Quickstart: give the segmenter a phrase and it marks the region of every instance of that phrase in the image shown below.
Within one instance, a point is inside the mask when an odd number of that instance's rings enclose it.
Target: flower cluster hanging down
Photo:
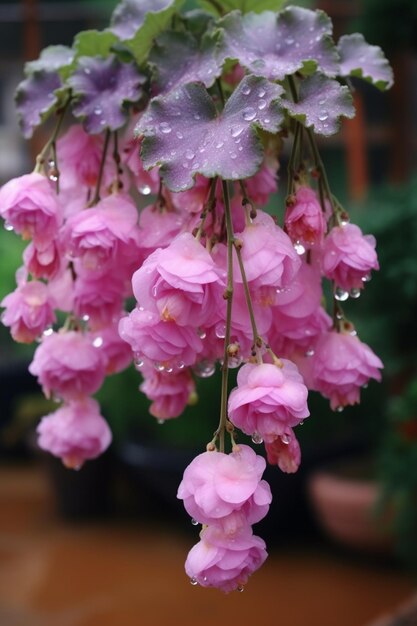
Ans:
[[[213,11],[180,12],[181,0],[122,0],[115,10],[108,30],[80,32],[71,48],[51,46],[25,68],[26,77],[18,87],[16,101],[23,135],[27,138],[49,117],[56,116],[55,130],[38,157],[34,171],[8,182],[0,189],[0,212],[6,228],[28,241],[14,292],[4,297],[2,321],[17,342],[39,342],[30,369],[46,395],[61,404],[56,411],[44,417],[38,427],[38,446],[61,458],[67,467],[76,469],[102,453],[111,443],[111,433],[94,396],[106,377],[134,364],[144,378],[139,389],[152,401],[150,413],[160,421],[178,417],[195,394],[195,377],[209,377],[221,366],[220,419],[211,442],[202,442],[202,451],[186,469],[177,493],[196,525],[201,524],[200,542],[188,554],[185,569],[193,585],[239,591],[267,556],[264,542],[251,528],[267,514],[272,495],[262,475],[267,462],[249,446],[237,443],[239,430],[264,447],[267,460],[285,472],[296,472],[302,457],[295,430],[309,415],[308,390],[319,391],[337,411],[360,401],[360,390],[371,379],[380,380],[381,361],[358,337],[352,323],[344,317],[342,302],[360,295],[378,264],[373,236],[362,234],[332,193],[315,139],[337,133],[341,118],[354,116],[349,77],[359,77],[384,90],[392,85],[392,72],[381,50],[356,33],[332,42],[332,23],[324,13],[291,6],[281,11],[262,11],[262,3],[232,1],[235,11],[221,11],[222,2],[213,3]],[[288,188],[283,224],[272,215],[282,148],[289,145]],[[237,387],[228,394],[228,369],[238,367]],[[332,302],[324,303],[323,281],[331,281]],[[124,308],[132,296],[137,304],[129,313]]]

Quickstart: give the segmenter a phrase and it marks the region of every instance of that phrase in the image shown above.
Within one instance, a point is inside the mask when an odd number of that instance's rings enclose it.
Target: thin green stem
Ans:
[[[120,166],[121,159],[118,147],[118,135],[117,131],[114,131],[113,157],[114,163],[115,161],[116,173],[117,188],[119,191],[122,187],[121,174],[122,172]]]
[[[221,3],[216,0],[207,0],[219,14],[220,16],[224,15],[224,10],[221,4]]]
[[[261,347],[262,341],[258,333],[250,291],[247,279],[243,261],[241,251],[241,246],[238,241],[234,240],[234,245],[236,252],[244,289],[245,298],[247,306],[251,324],[253,336],[253,341],[254,349]],[[257,355],[259,352],[257,349]]]
[[[297,120],[295,123],[295,127],[293,143],[290,157],[287,170],[288,174],[287,194],[288,196],[292,194],[294,190],[294,186],[295,166],[299,149],[301,129],[301,125]]]
[[[33,172],[40,173],[45,165],[45,162],[51,148],[55,143],[59,133],[64,117],[70,101],[70,97],[69,96],[64,105],[60,110],[58,114],[57,122],[51,136],[41,151],[36,158],[36,164]]]
[[[213,210],[215,203],[215,196],[217,181],[217,177],[214,177],[211,181],[210,189],[209,192],[209,196],[206,202],[203,207],[201,215],[201,221],[198,229],[195,235],[196,239],[199,241],[203,233],[204,229],[205,222],[209,212]]]
[[[224,356],[222,370],[221,397],[221,403],[219,427],[217,431],[219,439],[219,447],[221,452],[224,452],[224,447],[225,433],[227,426],[227,410],[228,388],[228,374],[229,370],[228,359],[228,347],[230,342],[232,313],[233,291],[233,255],[234,235],[231,215],[229,191],[228,186],[226,181],[222,181],[223,194],[225,207],[225,214],[227,234],[227,285],[224,297],[227,301],[226,318],[226,327],[224,345]]]
[[[89,205],[92,206],[96,205],[100,200],[100,193],[104,169],[111,133],[111,132],[108,128],[106,131],[104,143],[100,165],[99,172],[96,185],[95,192],[93,199]]]

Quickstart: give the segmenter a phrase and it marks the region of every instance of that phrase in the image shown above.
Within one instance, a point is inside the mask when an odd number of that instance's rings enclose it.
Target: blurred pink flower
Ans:
[[[68,331],[45,336],[36,351],[32,362],[29,367],[30,373],[38,377],[38,381],[47,397],[52,394],[65,400],[73,400],[85,395],[93,394],[101,387],[105,374],[105,366],[101,353],[93,346],[89,335],[74,331]]]
[[[63,406],[55,412],[43,417],[37,428],[38,444],[40,448],[51,453],[55,456],[60,457],[66,467],[73,469],[79,469],[86,460],[94,459],[106,450],[112,439],[111,431],[107,423],[100,414],[99,404],[92,398],[84,397]]]
[[[347,291],[354,289],[362,289],[372,269],[379,270],[379,265],[375,248],[376,244],[375,239],[372,235],[364,236],[360,228],[353,224],[347,224],[331,229],[324,242],[322,258],[322,267],[324,275],[335,282],[338,287]]]
[[[360,341],[358,337],[350,334],[337,332],[333,330],[321,335],[316,345],[313,360],[313,373],[315,389],[330,399],[331,408],[336,410],[345,406],[358,403],[360,399],[360,390],[370,379],[381,380],[381,374],[379,370],[383,365],[381,361],[368,346]]]
[[[48,288],[44,283],[37,281],[31,281],[18,286],[16,290],[4,298],[0,305],[6,308],[2,315],[1,320],[3,324],[11,329],[11,335],[15,341],[23,343],[31,343],[42,334],[42,332],[54,323],[56,319],[49,295]]]

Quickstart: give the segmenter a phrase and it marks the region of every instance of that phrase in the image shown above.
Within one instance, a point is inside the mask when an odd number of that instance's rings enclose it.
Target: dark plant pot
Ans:
[[[60,459],[46,454],[43,460],[54,495],[57,512],[63,517],[70,520],[84,520],[106,516],[111,512],[112,506],[111,490],[112,456],[110,452],[106,452],[105,454],[96,459],[86,462],[79,471],[70,470],[64,467]]]

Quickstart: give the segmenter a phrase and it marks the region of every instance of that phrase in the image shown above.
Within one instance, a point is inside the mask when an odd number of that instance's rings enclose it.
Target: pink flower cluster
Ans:
[[[197,456],[185,470],[183,479],[178,490],[178,498],[183,499],[185,508],[195,521],[204,525],[199,543],[193,547],[188,556],[185,567],[192,583],[207,587],[216,587],[228,592],[244,586],[250,574],[260,567],[267,556],[264,542],[252,533],[251,525],[263,519],[267,513],[272,498],[269,486],[262,478],[266,463],[264,459],[256,454],[249,446],[241,445],[228,455],[217,451],[206,452]]]
[[[105,152],[103,135],[91,136],[75,124],[56,143],[61,176],[59,194],[53,179],[36,171],[8,182],[0,191],[0,213],[9,228],[29,241],[17,277],[17,289],[3,299],[2,321],[17,342],[40,341],[29,369],[38,380],[46,396],[63,403],[56,411],[44,417],[38,427],[39,446],[60,458],[67,467],[76,468],[105,451],[113,438],[96,400],[92,398],[106,377],[134,364],[144,377],[140,389],[150,401],[150,413],[160,422],[179,416],[196,397],[195,377],[211,377],[218,361],[229,368],[242,366],[228,401],[227,430],[242,430],[257,444],[264,442],[268,462],[289,474],[298,470],[302,455],[294,430],[309,414],[307,401],[308,389],[319,391],[335,410],[359,402],[361,389],[371,379],[380,380],[381,360],[356,336],[337,302],[358,295],[378,265],[374,239],[322,208],[315,190],[298,182],[287,203],[283,228],[262,208],[276,190],[277,161],[268,155],[258,173],[243,184],[230,183],[231,203],[225,206],[221,182],[196,175],[194,188],[174,194],[162,185],[158,171],[145,172],[138,152],[140,141],[131,140],[131,127],[119,135],[120,160]],[[271,500],[270,488],[262,477],[267,462],[247,445],[235,445],[232,432],[232,453],[211,450],[198,455],[186,469],[177,493],[192,519],[203,526],[199,542],[189,553],[185,569],[193,584],[230,591],[242,588],[267,557],[264,541],[253,534],[252,526],[267,514]],[[337,313],[332,319],[323,308],[323,277],[332,281]],[[139,193],[142,201],[151,195],[151,202],[138,211],[136,199]],[[231,321],[227,317],[229,289],[233,287]],[[227,245],[227,230],[233,227],[233,252]],[[125,310],[129,297],[136,303],[130,313]],[[66,320],[60,329],[56,323],[65,314]]]

